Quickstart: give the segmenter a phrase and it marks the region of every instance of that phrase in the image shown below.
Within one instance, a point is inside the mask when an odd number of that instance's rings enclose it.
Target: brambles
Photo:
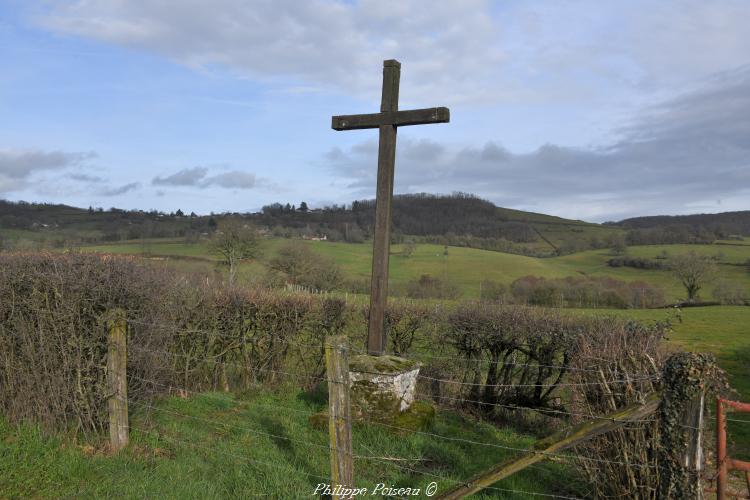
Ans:
[[[665,355],[660,342],[672,326],[667,322],[648,325],[609,318],[590,319],[585,334],[575,337],[574,355],[571,360],[569,379],[571,383],[569,408],[575,422],[588,420],[588,415],[601,415],[643,400],[645,396],[658,389]],[[657,465],[657,451],[659,444],[658,424],[654,421],[618,429],[603,435],[577,448],[580,458],[577,463],[590,479],[597,498],[655,498],[660,476],[651,469]],[[596,456],[597,463],[586,458]]]

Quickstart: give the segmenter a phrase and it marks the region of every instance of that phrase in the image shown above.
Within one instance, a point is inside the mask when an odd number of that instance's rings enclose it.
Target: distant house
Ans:
[[[327,235],[325,234],[319,235],[321,234],[316,234],[318,235],[304,235],[303,234],[302,239],[306,240],[315,241],[327,241]]]

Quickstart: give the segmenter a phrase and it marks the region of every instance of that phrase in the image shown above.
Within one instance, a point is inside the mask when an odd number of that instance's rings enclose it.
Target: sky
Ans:
[[[305,0],[92,0],[58,1],[0,0],[0,198],[96,207],[195,212],[255,211],[273,201],[320,206],[374,197],[377,161],[377,131],[333,131],[330,116],[379,111],[383,59],[401,61],[400,109],[446,106],[451,109],[451,123],[399,128],[394,192],[474,193],[500,206],[598,222],[643,215],[705,213],[750,209],[750,4],[745,0],[587,0],[439,0]]]

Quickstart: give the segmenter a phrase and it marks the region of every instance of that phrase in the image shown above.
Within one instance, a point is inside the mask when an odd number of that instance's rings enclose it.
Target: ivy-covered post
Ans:
[[[127,446],[129,439],[128,404],[127,381],[127,325],[124,311],[117,309],[110,312],[107,323],[108,327],[107,380],[109,393],[108,404],[110,443],[112,450],[116,452]]]
[[[660,491],[659,498],[680,498],[703,499],[703,489],[701,485],[701,473],[703,469],[704,457],[702,446],[704,419],[705,397],[708,392],[723,391],[727,386],[724,374],[718,367],[713,355],[681,352],[673,355],[666,361],[663,376],[663,397],[659,412],[660,437],[659,455]]]

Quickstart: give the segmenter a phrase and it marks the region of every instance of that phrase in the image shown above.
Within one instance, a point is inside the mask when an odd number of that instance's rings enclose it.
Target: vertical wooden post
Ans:
[[[346,487],[350,488],[354,487],[354,476],[349,391],[348,345],[346,336],[332,336],[326,338],[325,353],[329,393],[329,430],[331,466],[331,487],[334,491],[333,499],[344,498],[344,496],[336,494],[336,488]]]
[[[124,310],[116,310],[111,312],[107,323],[108,331],[107,377],[109,397],[108,402],[110,441],[112,450],[116,452],[128,445],[129,437],[128,406],[126,369],[127,365],[127,342],[126,335],[127,327]]]
[[[682,352],[671,355],[666,361],[662,378],[663,388],[663,398],[659,413],[660,431],[660,444],[658,450],[660,468],[659,487],[659,498],[688,498],[702,500],[704,496],[700,474],[703,468],[703,460],[704,456],[702,448],[705,396],[706,392],[712,385],[716,370],[715,359],[710,355]]]
[[[686,405],[682,417],[682,426],[686,431],[688,438],[686,447],[683,454],[681,464],[690,475],[688,480],[692,485],[692,489],[698,493],[697,499],[701,499],[704,497],[701,482],[701,475],[704,463],[703,442],[704,410],[705,400],[705,391],[702,387],[700,392],[691,400]]]
[[[379,145],[375,221],[371,283],[370,307],[368,327],[368,352],[372,355],[382,355],[385,350],[385,336],[384,323],[387,300],[392,206],[397,128],[393,125],[380,125],[379,130]],[[384,60],[381,112],[394,112],[398,110],[398,104],[400,73],[400,63],[395,60]]]
[[[726,415],[724,406],[721,398],[717,398],[716,417],[716,427],[717,437],[716,441],[717,449],[716,457],[717,475],[717,500],[726,500],[727,475],[728,469],[726,447]]]

